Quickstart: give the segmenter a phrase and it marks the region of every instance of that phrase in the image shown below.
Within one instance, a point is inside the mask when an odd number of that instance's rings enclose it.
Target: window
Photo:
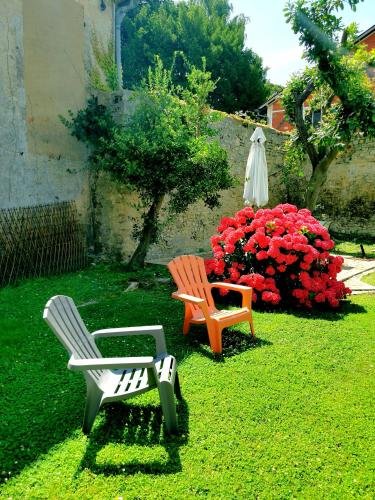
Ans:
[[[313,111],[312,116],[312,123],[313,127],[317,127],[321,121],[322,117],[322,115],[321,110],[315,110],[317,111]]]

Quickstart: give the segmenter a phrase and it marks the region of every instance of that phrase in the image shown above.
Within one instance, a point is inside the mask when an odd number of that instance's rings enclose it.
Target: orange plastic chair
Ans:
[[[245,321],[249,322],[252,335],[254,338],[254,331],[251,306],[252,302],[252,287],[220,282],[216,283],[209,283],[206,274],[203,258],[190,255],[185,255],[174,258],[167,266],[178,288],[177,292],[172,293],[172,297],[185,303],[185,315],[183,327],[183,334],[188,334],[191,324],[205,324],[206,322],[211,349],[215,353],[222,353],[222,330],[226,327]],[[215,306],[212,296],[211,288],[219,288],[236,291],[242,294],[242,308],[235,310],[218,310]]]

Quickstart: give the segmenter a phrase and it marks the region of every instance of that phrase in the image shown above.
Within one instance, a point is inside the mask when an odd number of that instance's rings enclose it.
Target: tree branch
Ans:
[[[342,33],[340,45],[343,47],[346,45],[348,38],[348,28],[346,27],[343,31]]]
[[[306,86],[304,90],[298,95],[296,100],[302,105],[308,97],[313,91],[315,87],[315,86],[312,80],[310,80],[310,81]]]
[[[319,161],[318,153],[315,147],[309,140],[309,133],[303,118],[303,105],[308,96],[311,94],[314,89],[314,84],[311,80],[300,94],[296,96],[295,103],[295,122],[298,132],[300,139],[304,145],[304,148],[308,155],[314,171]]]
[[[332,162],[336,157],[338,152],[338,149],[334,147],[327,152],[324,157],[320,159],[316,167],[322,171],[327,171],[329,167]]]
[[[336,147],[330,149],[324,157],[319,160],[313,172],[308,184],[306,195],[306,204],[307,208],[314,212],[320,192],[327,179],[327,173],[330,166],[336,157],[338,151]]]

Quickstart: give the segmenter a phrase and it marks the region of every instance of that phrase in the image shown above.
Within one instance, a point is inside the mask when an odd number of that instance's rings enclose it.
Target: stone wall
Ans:
[[[1,0],[0,5],[0,105],[1,112],[0,129],[0,208],[27,206],[63,201],[75,200],[82,223],[89,225],[90,205],[89,182],[86,164],[86,151],[68,132],[58,119],[59,114],[66,115],[68,109],[76,110],[84,106],[88,93],[88,70],[92,62],[91,35],[94,29],[105,45],[112,35],[112,12],[110,4],[105,12],[100,11],[98,2],[91,0]]]
[[[320,209],[329,224],[330,230],[335,234],[345,236],[375,238],[375,141],[364,140],[355,145],[351,155],[340,158],[330,168],[326,184],[321,196]]]

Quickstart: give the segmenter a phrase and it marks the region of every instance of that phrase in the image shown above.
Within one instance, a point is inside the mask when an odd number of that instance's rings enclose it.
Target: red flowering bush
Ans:
[[[236,213],[234,217],[223,217],[217,229],[219,234],[212,236],[211,241],[214,258],[206,260],[206,272],[210,278],[230,283],[244,284],[253,287],[253,301],[267,304],[294,303],[310,308],[317,304],[326,304],[331,307],[337,307],[341,299],[352,292],[340,281],[336,281],[337,273],[341,271],[344,258],[328,253],[334,246],[327,229],[316,220],[307,209],[298,210],[296,206],[288,204],[281,204],[272,209],[259,209],[254,213],[252,208],[247,207]]]

